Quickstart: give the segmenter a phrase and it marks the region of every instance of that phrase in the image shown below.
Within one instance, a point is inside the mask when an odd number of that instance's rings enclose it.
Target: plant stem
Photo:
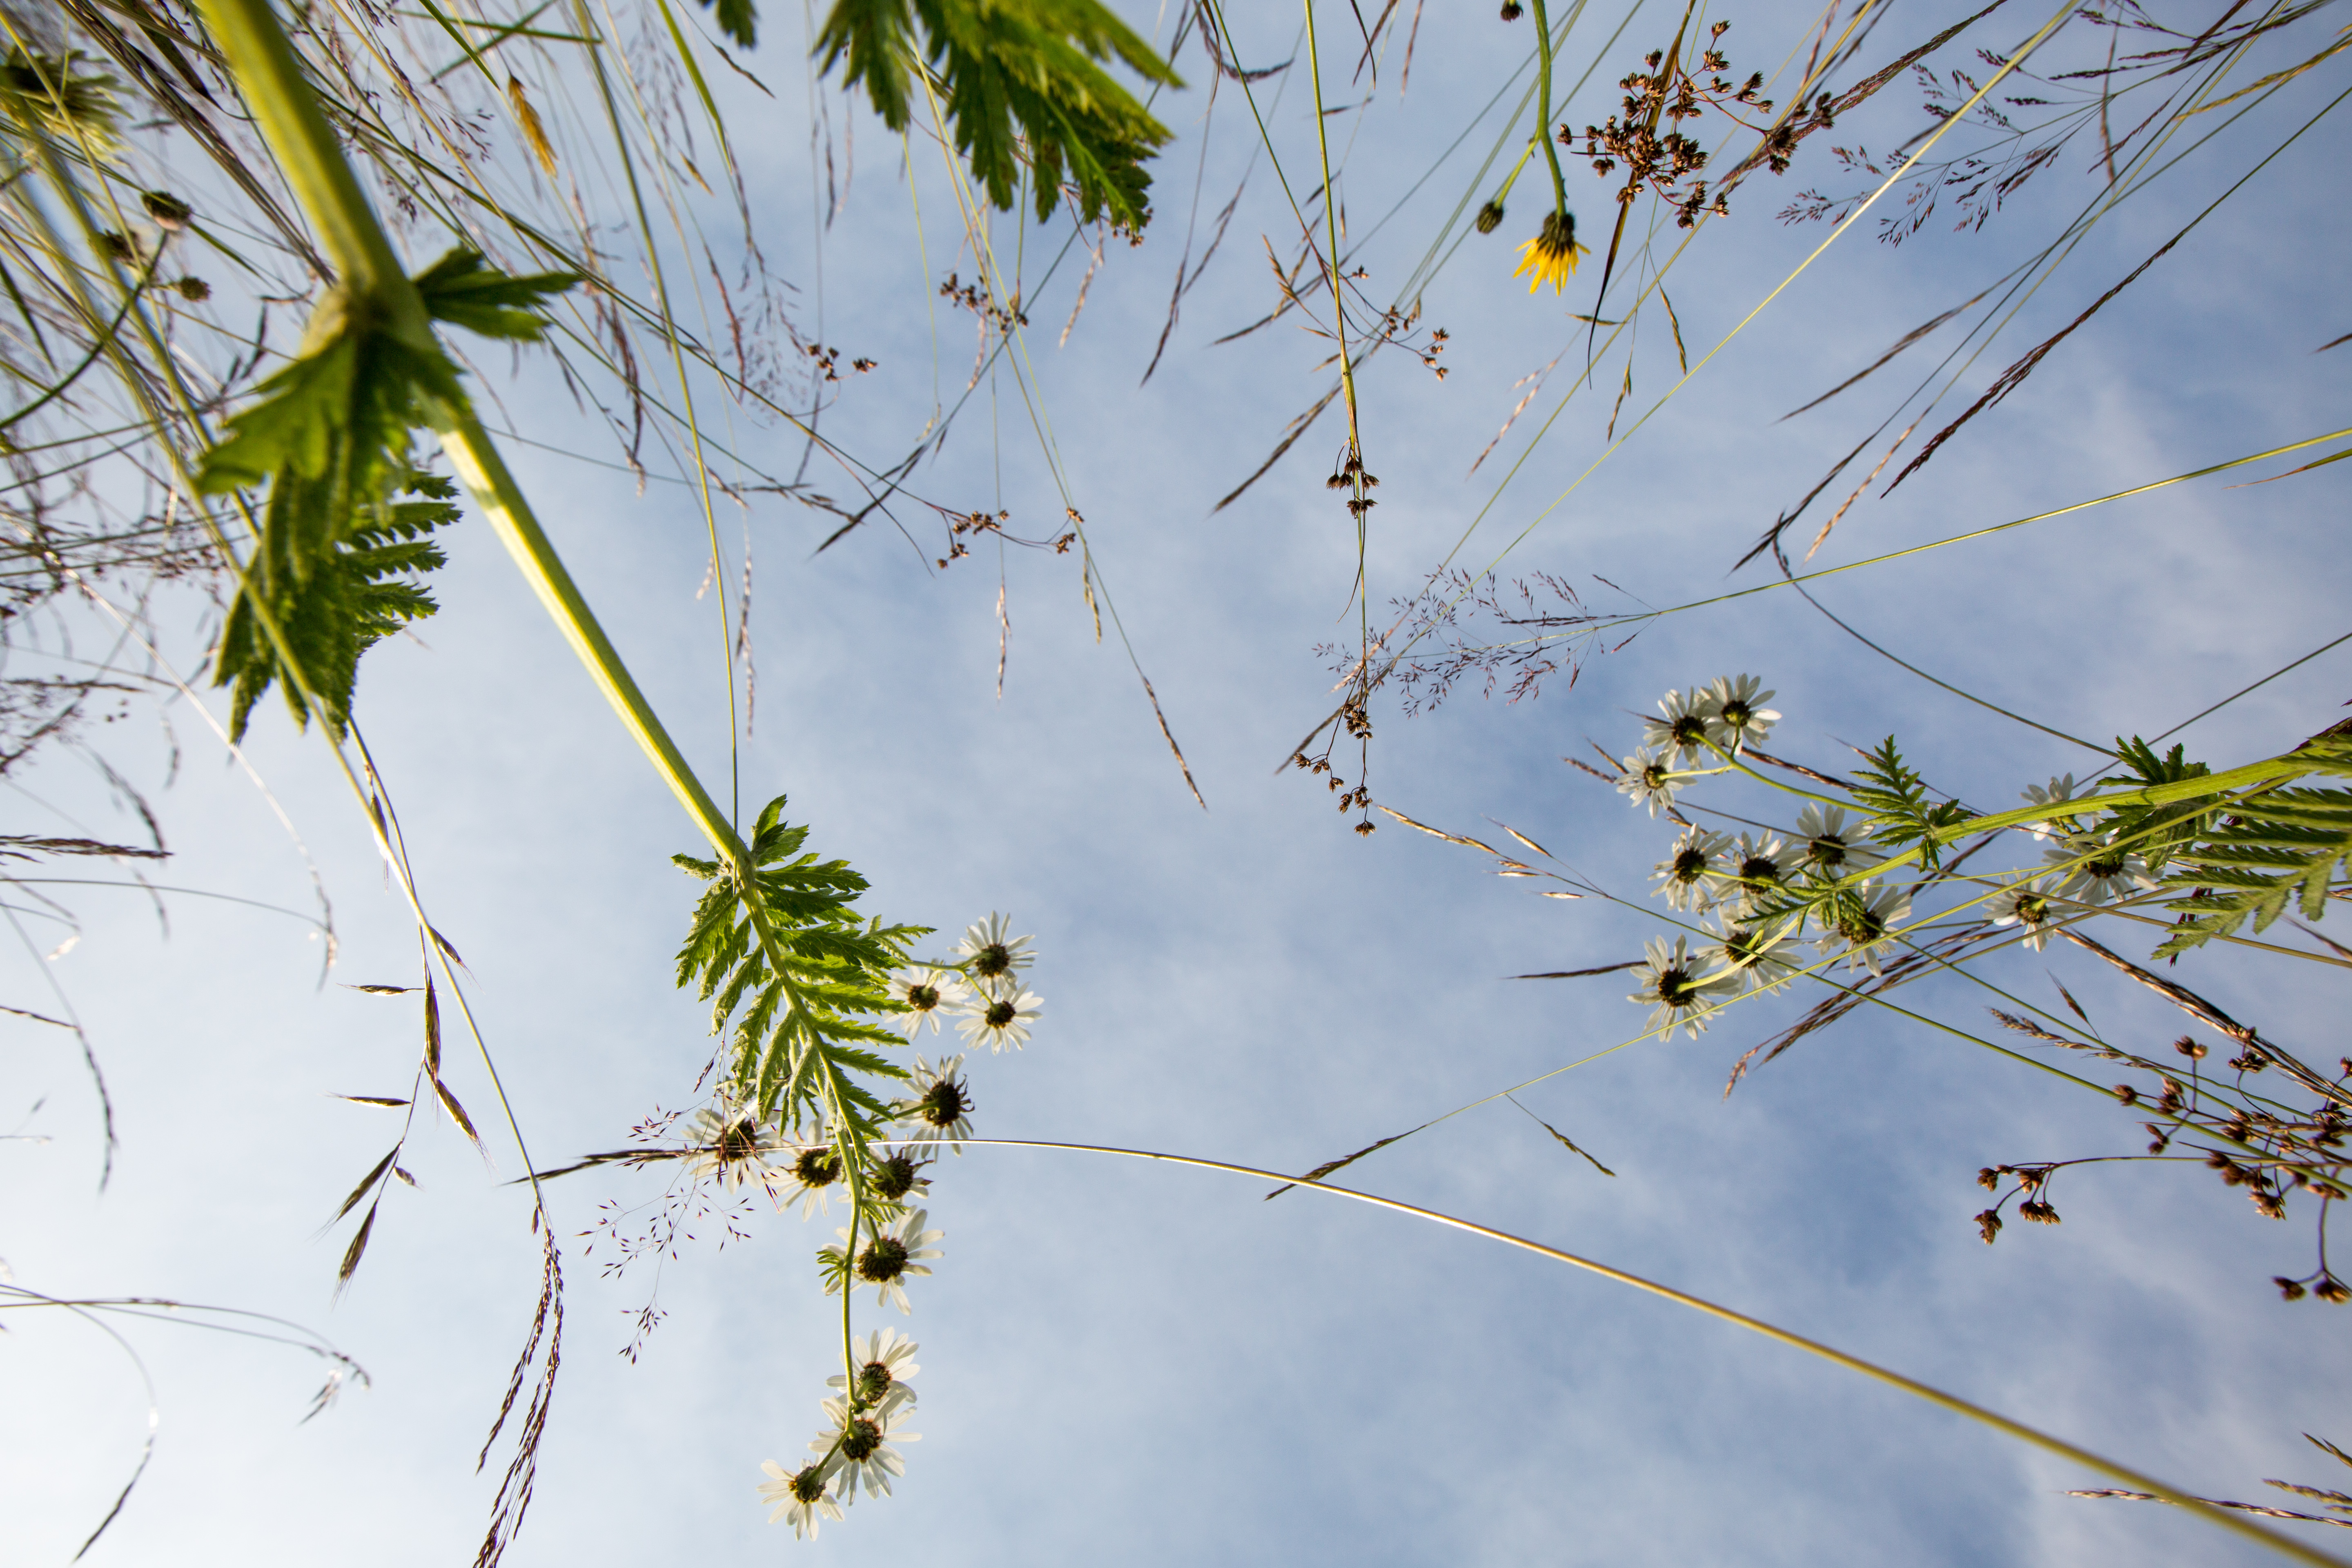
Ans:
[[[1551,124],[1553,45],[1545,0],[1531,0],[1538,39],[1538,139],[1543,144],[1554,186],[1556,213],[1565,218],[1568,208],[1564,178]]]
[[[963,1139],[964,1146],[1023,1148],[1109,1155],[1183,1165],[1289,1184],[1415,1217],[1549,1258],[1684,1306],[1843,1367],[2187,1510],[2212,1523],[2315,1568],[2352,1568],[2343,1561],[2217,1507],[2203,1499],[2145,1475],[2053,1436],[1895,1372],[1753,1317],[1602,1263],[1468,1220],[1359,1191],[1237,1163],[1133,1149],[1040,1141]]]

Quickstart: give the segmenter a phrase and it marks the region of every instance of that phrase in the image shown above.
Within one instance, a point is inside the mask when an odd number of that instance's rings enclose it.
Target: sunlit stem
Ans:
[[[965,1139],[966,1146],[1034,1149],[1126,1157],[1189,1166],[1284,1183],[1414,1217],[1546,1257],[1676,1303],[1833,1363],[1991,1428],[2043,1451],[2173,1503],[2216,1525],[2315,1568],[2352,1568],[2352,1564],[2218,1507],[2211,1502],[2004,1415],[1870,1362],[1714,1302],[1594,1260],[1459,1217],[1321,1182],[1231,1163],[1133,1149],[1054,1142]]]
[[[1568,210],[1564,176],[1559,157],[1552,122],[1552,72],[1554,47],[1544,0],[1531,0],[1538,43],[1538,137],[1544,148],[1553,184],[1557,214],[1565,219]]]

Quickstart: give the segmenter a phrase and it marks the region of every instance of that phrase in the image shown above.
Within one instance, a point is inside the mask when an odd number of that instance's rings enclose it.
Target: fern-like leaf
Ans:
[[[1971,814],[1953,801],[1932,802],[1922,779],[1904,760],[1891,734],[1876,750],[1867,753],[1852,792],[1853,800],[1868,814],[1864,822],[1876,840],[1897,847],[1918,842],[1923,867],[1931,870],[1937,867],[1941,845],[1948,841],[1952,830],[1968,820]]]
[[[1149,221],[1147,163],[1171,134],[1099,65],[1115,58],[1149,82],[1181,86],[1169,65],[1098,0],[835,0],[815,41],[824,71],[844,62],[845,80],[863,87],[877,112],[893,132],[907,129],[916,99],[927,90],[940,95],[958,145],[997,208],[1012,208],[1024,160],[1030,165],[1035,208],[1041,221],[1054,214],[1066,184],[1086,222],[1106,215],[1118,226],[1139,230]]]
[[[2352,872],[2352,789],[2278,787],[2257,790],[2229,801],[2217,828],[2170,853],[2171,870],[2161,885],[2177,895],[2168,905],[2182,921],[2155,956],[2168,957],[2234,932],[2251,918],[2257,933],[2270,926],[2294,902],[2308,921],[2323,919],[2330,895],[2341,886],[2339,872]],[[2331,733],[2315,738],[2296,753],[2311,760],[2316,772],[2352,776],[2352,737]]]

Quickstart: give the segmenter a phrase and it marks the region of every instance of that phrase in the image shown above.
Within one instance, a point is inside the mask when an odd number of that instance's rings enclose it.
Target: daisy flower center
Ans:
[[[1810,845],[1811,853],[1817,861],[1825,866],[1835,867],[1843,863],[1847,855],[1847,846],[1841,837],[1824,836],[1811,839]]]
[[[2084,863],[2084,873],[2090,878],[2104,879],[2119,876],[2124,870],[2125,858],[2121,853],[2103,856],[2087,860]]]
[[[740,1121],[731,1124],[720,1133],[717,1146],[721,1163],[730,1163],[750,1159],[755,1155],[758,1144],[756,1130],[751,1123]]]
[[[859,1277],[869,1283],[883,1284],[898,1279],[903,1273],[908,1259],[908,1251],[904,1242],[894,1237],[883,1236],[860,1253],[856,1267]]]
[[[849,1423],[841,1444],[840,1452],[852,1462],[862,1462],[871,1458],[882,1446],[882,1436],[876,1423],[863,1419],[856,1419]]]
[[[1698,989],[1686,965],[1674,965],[1658,971],[1653,987],[1656,999],[1670,1006],[1683,1006]]]
[[[941,1079],[928,1089],[919,1102],[919,1111],[925,1122],[936,1127],[950,1126],[964,1116],[970,1108],[961,1086],[952,1079]]]
[[[1706,725],[1705,720],[1696,714],[1685,714],[1673,721],[1670,732],[1678,743],[1694,748],[1697,747],[1705,734]]]
[[[1754,883],[1767,883],[1777,884],[1780,879],[1780,868],[1776,860],[1761,856],[1746,858],[1741,864],[1739,875],[1743,880]]]
[[[876,1360],[866,1364],[859,1372],[857,1385],[858,1398],[868,1406],[878,1404],[895,1380],[887,1365]]]
[[[792,1174],[804,1186],[819,1188],[830,1185],[840,1178],[841,1169],[838,1158],[829,1148],[814,1148],[802,1151],[794,1159]]]
[[[989,1027],[1001,1029],[1010,1025],[1016,1017],[1016,1011],[1012,1002],[1000,1000],[992,1004],[983,1015],[983,1021]]]
[[[1012,963],[1012,955],[1007,946],[1000,942],[983,946],[971,961],[972,972],[984,978],[999,977],[1008,972]]]
[[[908,987],[906,999],[911,1006],[920,1011],[930,1011],[940,1005],[940,995],[937,987],[929,984],[918,984]]]
[[[1697,881],[1707,868],[1710,857],[1696,847],[1678,852],[1672,864],[1672,875],[1675,880],[1685,884]]]
[[[2018,899],[2015,905],[2016,915],[2023,922],[2029,924],[2039,924],[2047,918],[2048,907],[2046,900],[2035,895],[2027,895]]]
[[[1720,718],[1728,728],[1738,730],[1746,728],[1752,718],[1752,710],[1747,703],[1736,700],[1725,703],[1720,710]]]
[[[900,1152],[881,1163],[875,1174],[874,1188],[877,1196],[887,1202],[894,1203],[904,1197],[914,1186],[919,1168],[918,1162],[908,1155]]]
[[[794,1500],[803,1505],[814,1504],[824,1496],[826,1486],[826,1479],[820,1465],[812,1464],[796,1472],[790,1481],[790,1492]]]

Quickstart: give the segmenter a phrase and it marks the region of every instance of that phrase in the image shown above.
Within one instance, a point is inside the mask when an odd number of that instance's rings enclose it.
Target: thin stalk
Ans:
[[[1423,1220],[1546,1257],[1671,1301],[1843,1367],[2189,1510],[2210,1523],[2315,1568],[2352,1568],[2344,1561],[2219,1508],[2205,1500],[2029,1426],[1875,1363],[1719,1304],[1598,1261],[1456,1216],[1348,1188],[1237,1163],[1127,1148],[1042,1141],[962,1139],[963,1146],[1024,1148],[1116,1156],[1187,1166],[1290,1184]]]
[[[1565,220],[1568,211],[1565,182],[1551,126],[1553,45],[1545,0],[1531,0],[1538,39],[1538,101],[1537,139],[1543,144],[1554,188],[1556,214]]]
[[[1340,256],[1328,138],[1326,107],[1320,78],[1313,0],[1305,0],[1305,16],[1314,98],[1328,253],[1324,259],[1325,279],[1334,304],[1334,322],[1349,426],[1349,450],[1359,557],[1354,593],[1360,606],[1360,637],[1368,637],[1369,590],[1366,580],[1367,487],[1363,468],[1357,390],[1345,328],[1345,309],[1339,272]]]

